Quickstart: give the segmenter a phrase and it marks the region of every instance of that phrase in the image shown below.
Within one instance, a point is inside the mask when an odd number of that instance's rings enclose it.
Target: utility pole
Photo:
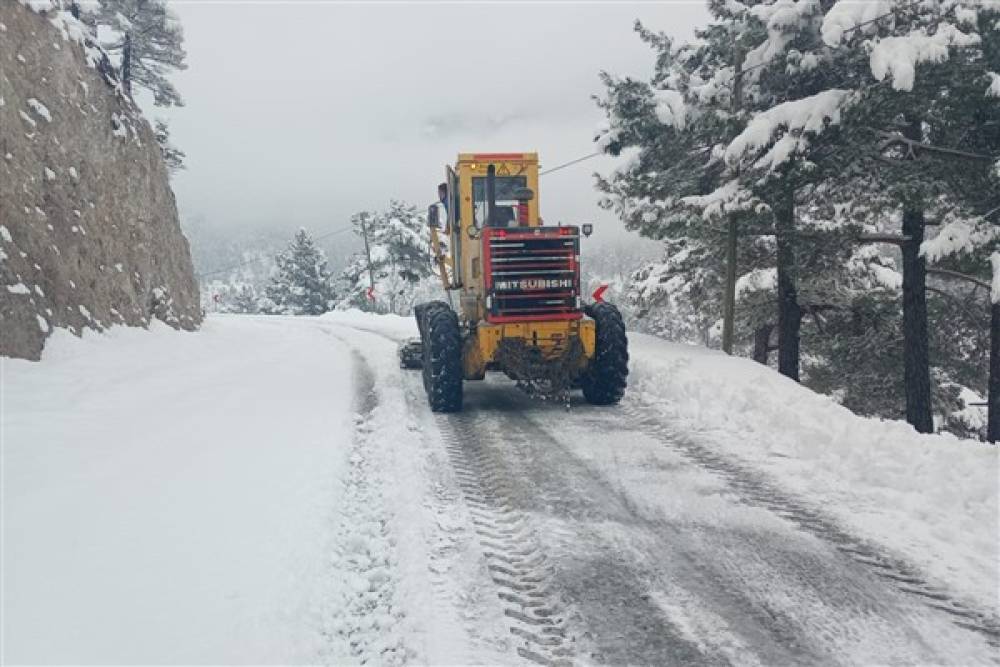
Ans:
[[[736,216],[735,212],[728,215],[727,230],[726,255],[726,275],[723,299],[723,326],[722,345],[724,352],[732,356],[733,350],[735,307],[735,293],[737,274],[737,242],[738,238]],[[740,45],[738,36],[734,43],[735,62],[734,75],[734,83],[732,101],[732,112],[734,116],[739,113],[742,106],[742,92],[743,64],[745,56],[743,49]]]
[[[367,212],[363,212],[359,215],[363,234],[365,250],[367,259],[367,263],[370,287],[368,293],[374,305],[374,276],[372,263],[371,259],[369,242],[366,223],[367,219]]]

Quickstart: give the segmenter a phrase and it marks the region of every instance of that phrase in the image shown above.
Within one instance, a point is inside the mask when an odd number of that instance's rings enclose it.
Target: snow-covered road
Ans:
[[[968,482],[953,501],[932,496],[928,510],[901,491],[892,497],[919,511],[910,521],[870,508],[873,492],[859,480],[850,498],[829,506],[836,476],[850,478],[854,467],[816,461],[776,431],[781,450],[757,461],[751,447],[738,456],[717,432],[698,431],[643,390],[650,369],[666,363],[657,342],[635,339],[635,393],[619,408],[597,408],[575,401],[571,410],[530,401],[499,377],[467,385],[464,413],[434,416],[427,410],[419,375],[397,368],[396,342],[413,331],[409,320],[340,314],[325,318],[211,318],[201,333],[114,331],[111,337],[54,341],[42,364],[7,361],[4,368],[4,659],[10,662],[355,662],[459,664],[575,661],[617,664],[989,664],[998,661],[995,589],[996,526],[975,532],[956,514],[954,524],[972,536],[931,538],[954,504],[978,522],[996,512],[995,490],[975,472],[997,464],[988,450],[952,464]],[[876,540],[885,521],[896,521],[901,534]],[[813,494],[796,481],[812,475]]]

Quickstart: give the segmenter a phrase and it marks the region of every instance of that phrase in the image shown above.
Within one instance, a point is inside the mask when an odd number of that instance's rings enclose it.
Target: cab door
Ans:
[[[451,288],[461,288],[461,255],[462,251],[461,234],[461,198],[458,185],[458,176],[449,164],[446,168],[446,179],[449,200],[447,208],[447,223],[450,234],[453,262],[451,274]]]

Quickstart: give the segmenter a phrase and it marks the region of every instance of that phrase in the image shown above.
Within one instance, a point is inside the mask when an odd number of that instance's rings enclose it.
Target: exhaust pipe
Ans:
[[[487,171],[486,182],[487,216],[487,226],[492,227],[496,226],[496,169],[494,164],[489,164]]]

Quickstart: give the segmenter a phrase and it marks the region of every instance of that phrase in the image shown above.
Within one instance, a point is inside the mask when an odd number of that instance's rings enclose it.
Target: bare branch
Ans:
[[[907,158],[916,159],[916,149],[962,158],[990,161],[995,161],[997,156],[985,155],[927,144],[917,140],[909,139],[899,133],[883,131],[878,131],[879,135],[886,139],[879,144],[879,153],[893,146],[902,145],[907,148]]]
[[[927,274],[938,275],[952,278],[964,281],[987,290],[991,289],[990,284],[985,281],[974,276],[972,276],[955,271],[944,269],[930,267],[926,269]]]
[[[857,237],[858,242],[863,243],[883,243],[900,245],[913,239],[911,237],[897,234],[863,234]]]

